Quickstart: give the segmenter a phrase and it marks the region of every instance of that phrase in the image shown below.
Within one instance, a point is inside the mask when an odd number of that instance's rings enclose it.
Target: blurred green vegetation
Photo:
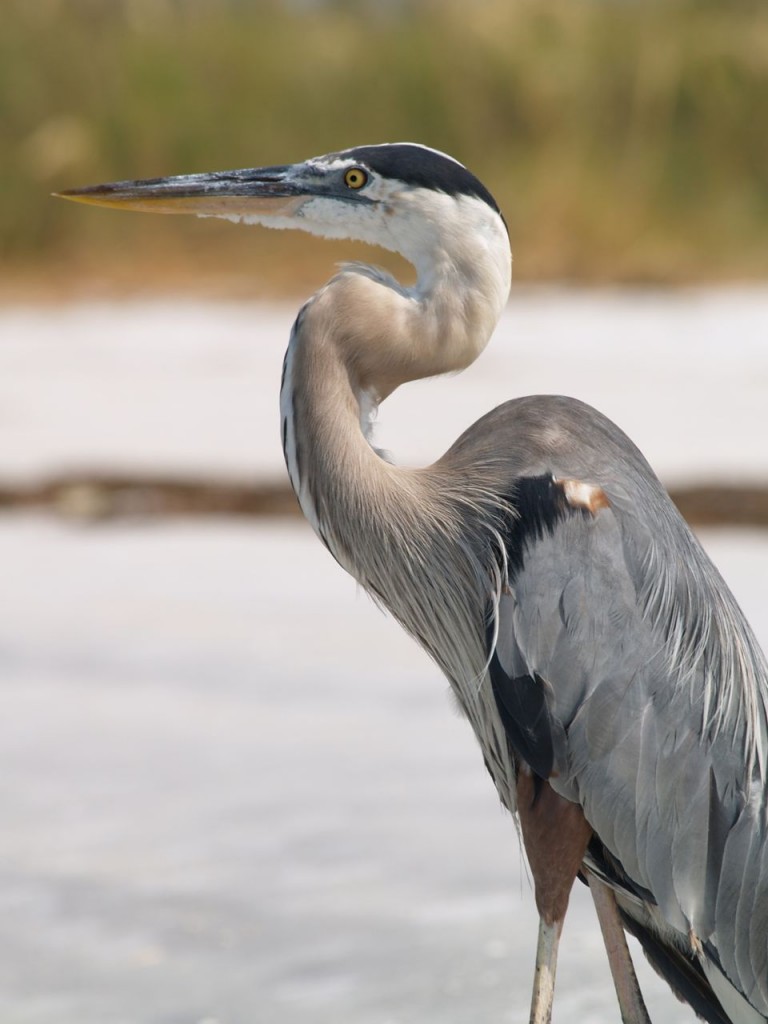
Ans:
[[[305,287],[327,272],[330,260],[350,255],[349,244],[330,248],[305,236],[256,236],[253,230],[189,218],[156,218],[80,208],[47,198],[50,190],[106,180],[288,162],[351,145],[404,139],[424,142],[457,156],[483,179],[501,204],[511,229],[517,279],[589,282],[671,282],[768,277],[768,2],[679,0],[616,3],[599,0],[486,0],[467,3],[288,3],[224,0],[4,0],[0,41],[0,262],[6,282],[26,276],[52,282],[95,278],[130,283],[206,279],[250,284],[255,294]]]

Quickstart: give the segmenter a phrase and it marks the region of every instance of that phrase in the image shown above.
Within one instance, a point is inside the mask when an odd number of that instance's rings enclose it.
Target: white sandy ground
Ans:
[[[247,479],[283,478],[277,399],[282,357],[298,303],[273,308],[244,303],[200,304],[178,301],[0,308],[0,480],[37,477],[53,471],[98,468],[209,474]],[[477,417],[508,398],[527,393],[565,393],[592,403],[629,433],[666,483],[718,480],[765,482],[768,472],[768,288],[676,292],[579,292],[517,289],[489,348],[473,367],[459,376],[402,387],[381,409],[378,442],[406,464],[431,463]]]
[[[81,528],[43,518],[0,516],[0,686],[3,726],[0,735],[0,1020],[5,1024],[506,1024],[526,1021],[536,927],[534,905],[511,819],[501,811],[468,726],[454,714],[443,678],[414,645],[360,593],[301,523],[173,522]],[[564,937],[555,1022],[615,1024],[619,1019],[588,895],[577,885]],[[768,534],[712,532],[704,539],[766,643],[768,639]],[[656,1024],[693,1024],[694,1019],[646,969],[640,974]]]

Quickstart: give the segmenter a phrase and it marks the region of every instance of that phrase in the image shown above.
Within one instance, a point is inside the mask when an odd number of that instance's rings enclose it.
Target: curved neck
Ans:
[[[291,481],[306,518],[341,565],[404,626],[449,677],[458,701],[485,747],[498,752],[492,768],[510,809],[514,808],[514,769],[493,702],[480,696],[487,672],[486,632],[501,591],[499,540],[495,520],[499,502],[489,500],[492,471],[477,460],[466,466],[446,457],[427,469],[408,470],[387,463],[371,448],[366,436],[366,411],[404,381],[466,366],[487,341],[501,307],[490,316],[488,301],[453,292],[443,284],[410,293],[370,272],[345,271],[321,291],[298,315],[285,360],[281,400],[283,446]],[[446,334],[439,329],[456,302],[464,313]],[[366,313],[371,307],[378,313],[372,338]]]
[[[459,680],[477,679],[483,670],[485,657],[482,642],[489,585],[481,580],[481,559],[463,541],[477,532],[469,529],[460,499],[434,469],[410,470],[391,465],[380,458],[368,443],[361,428],[361,401],[347,366],[330,340],[304,331],[302,319],[296,329],[286,357],[282,398],[284,447],[291,480],[305,516],[339,563],[400,621],[459,685]]]
[[[304,307],[295,323],[285,362],[281,398],[283,442],[288,472],[305,516],[337,560],[403,623],[451,675],[463,663],[469,679],[482,672],[485,655],[482,645],[489,587],[481,563],[488,563],[473,546],[478,533],[466,520],[479,508],[469,479],[453,480],[441,464],[423,470],[406,470],[383,461],[367,442],[365,416],[403,381],[459,369],[469,364],[484,347],[500,313],[502,287],[461,288],[438,275],[408,291],[366,267],[342,271]],[[445,613],[444,627],[434,631],[435,595],[439,590]]]

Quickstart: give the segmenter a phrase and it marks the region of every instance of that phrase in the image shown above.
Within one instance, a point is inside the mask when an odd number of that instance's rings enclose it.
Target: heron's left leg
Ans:
[[[624,1024],[651,1024],[634,969],[614,893],[609,886],[587,870],[586,874],[599,921]]]
[[[592,832],[579,805],[563,799],[544,781],[535,782],[533,776],[522,765],[517,778],[518,813],[524,842],[534,880],[536,900],[540,918],[530,1024],[549,1024],[551,1019],[558,946],[572,886],[580,867]]]

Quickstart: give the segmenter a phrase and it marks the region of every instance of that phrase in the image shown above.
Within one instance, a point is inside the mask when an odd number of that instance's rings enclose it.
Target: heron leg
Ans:
[[[614,893],[611,888],[590,872],[586,872],[593,900],[600,925],[620,1008],[623,1024],[651,1024],[634,969]]]
[[[561,920],[549,923],[542,916],[539,921],[539,926],[534,979],[529,1024],[550,1024],[554,997],[554,990],[558,948],[563,921]]]
[[[530,1024],[549,1024],[551,1018],[558,947],[572,886],[583,859],[592,831],[579,805],[560,797],[546,781],[536,779],[521,765],[517,780],[518,811],[523,839],[535,884],[536,901],[540,919],[531,1009]]]

